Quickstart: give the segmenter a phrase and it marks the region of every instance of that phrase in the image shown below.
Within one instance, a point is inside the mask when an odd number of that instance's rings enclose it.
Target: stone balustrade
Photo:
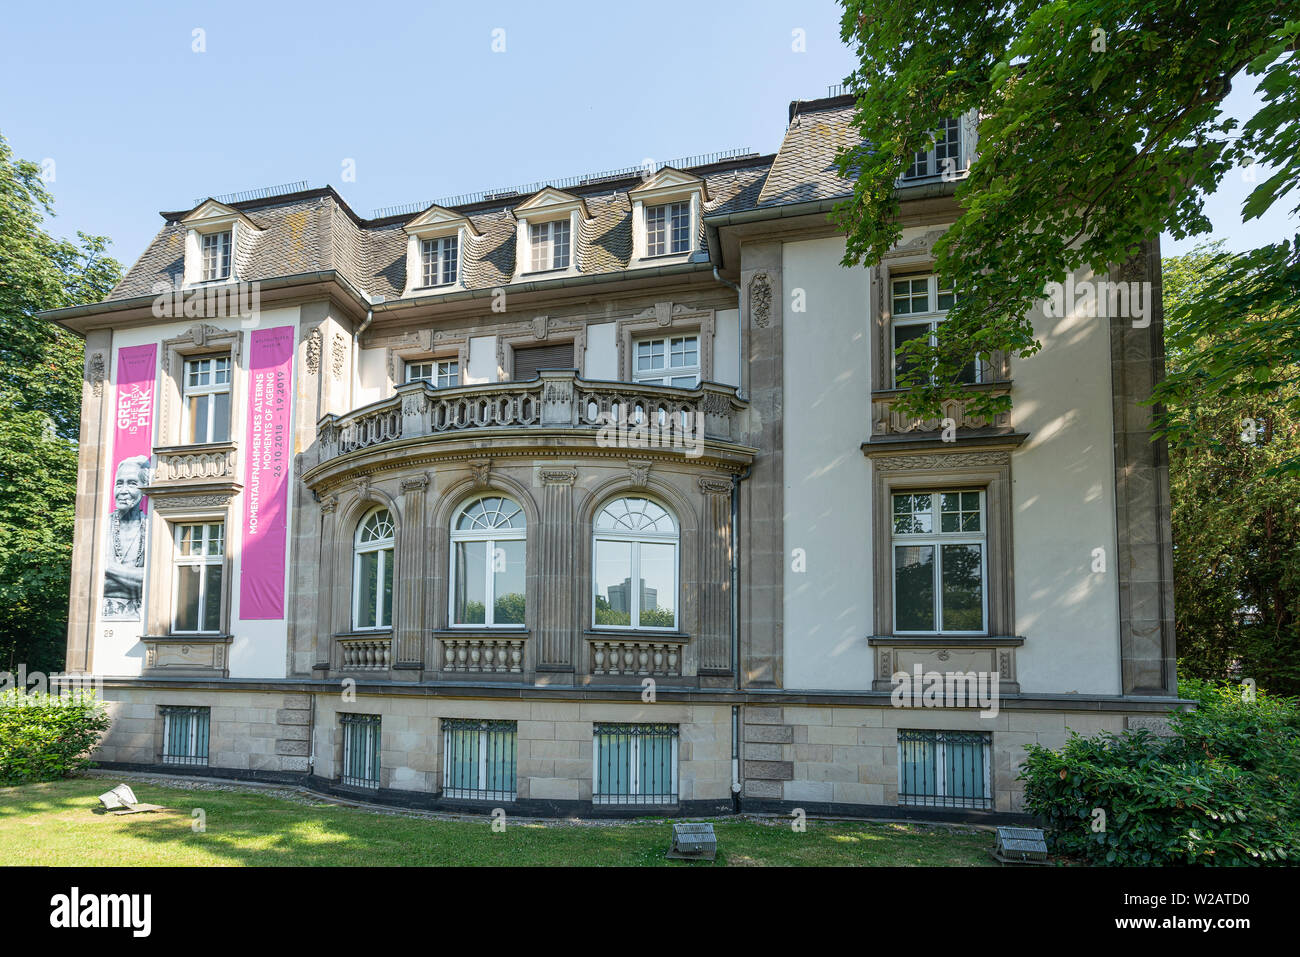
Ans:
[[[340,656],[340,668],[345,671],[388,671],[391,660],[391,637],[386,635],[381,637],[350,637],[337,639]]]
[[[444,673],[501,674],[521,674],[523,670],[525,641],[525,636],[493,637],[472,636],[464,638],[439,637],[442,652],[441,668]]]
[[[734,387],[710,383],[691,389],[584,380],[571,370],[546,370],[535,380],[524,382],[499,382],[440,389],[422,381],[398,386],[395,395],[341,416],[327,415],[318,422],[319,462],[393,442],[505,430],[568,430],[627,448],[668,446],[689,449],[698,447],[705,441],[739,443],[742,430],[741,414],[748,408]]]
[[[159,448],[154,451],[154,471],[151,483],[156,486],[160,485],[202,482],[228,482],[237,480],[236,446],[232,443],[209,443],[205,444]]]
[[[589,638],[592,674],[598,675],[653,676],[679,676],[681,672],[681,648],[678,643],[639,638],[618,639],[602,638]]]
[[[950,418],[955,429],[972,429],[985,428],[1010,429],[1010,413],[1003,413],[991,421],[967,414],[965,400],[960,398],[948,400],[942,404],[942,415],[926,419],[918,419],[905,415],[896,408],[899,393],[875,393],[872,398],[872,434],[876,436],[932,432],[945,428],[945,420]],[[984,390],[985,394],[997,396],[1009,394],[1009,387],[996,387]]]

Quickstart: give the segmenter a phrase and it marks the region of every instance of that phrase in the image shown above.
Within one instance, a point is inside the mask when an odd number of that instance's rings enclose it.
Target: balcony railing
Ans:
[[[1010,415],[1006,413],[997,416],[991,421],[968,414],[965,399],[950,399],[943,403],[941,416],[925,419],[919,419],[904,415],[895,407],[899,392],[872,394],[872,434],[878,437],[896,434],[923,433],[938,431],[950,425],[956,429],[996,428],[1001,429],[1010,427]],[[996,396],[1009,394],[1009,387],[996,386],[984,389],[989,394]]]
[[[343,671],[386,671],[390,668],[392,639],[389,635],[372,637],[351,637],[338,639],[340,666]]]
[[[738,443],[741,432],[740,416],[747,406],[734,387],[707,382],[694,390],[582,379],[572,370],[541,371],[539,379],[515,383],[494,383],[439,389],[423,382],[399,385],[395,395],[342,416],[327,415],[318,422],[320,461],[396,441],[457,436],[492,430],[570,430],[599,440],[602,430],[627,430],[630,445],[638,431],[656,444],[694,448],[704,441]]]
[[[233,443],[209,443],[200,445],[177,446],[154,449],[155,463],[152,485],[210,482],[236,481],[236,449]]]

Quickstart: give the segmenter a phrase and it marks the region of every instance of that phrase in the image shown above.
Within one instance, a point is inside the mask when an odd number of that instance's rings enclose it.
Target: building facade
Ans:
[[[1017,771],[1024,745],[1158,721],[1176,700],[1167,471],[1144,401],[1162,370],[1158,245],[1101,277],[1080,270],[1068,282],[1147,290],[1147,320],[1043,302],[1032,317],[1044,349],[1030,360],[994,358],[969,371],[969,391],[1010,392],[1012,413],[987,423],[953,402],[942,420],[912,421],[894,411],[896,347],[941,323],[955,292],[932,272],[932,245],[957,214],[948,167],[963,170],[976,145],[974,124],[955,120],[900,181],[903,239],[881,262],[850,269],[828,212],[851,191],[830,161],[850,133],[850,98],[795,102],[781,149],[590,177],[362,219],[330,188],[216,201],[164,215],[165,226],[106,302],[48,314],[86,339],[86,359],[67,670],[100,676],[114,721],[96,759],[111,765],[288,781],[415,806],[584,814],[794,809],[868,814],[1009,815],[1022,810]],[[985,681],[995,703],[912,698],[899,704],[899,674]]]

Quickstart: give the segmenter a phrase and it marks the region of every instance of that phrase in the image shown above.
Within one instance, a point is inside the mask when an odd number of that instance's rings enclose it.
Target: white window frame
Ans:
[[[219,597],[218,619],[213,628],[180,629],[177,625],[179,615],[180,581],[182,570],[200,566],[198,599],[195,618],[198,625],[203,626],[203,613],[207,603],[209,585],[207,567],[221,566],[222,589],[226,588],[225,549],[225,521],[186,521],[175,523],[173,534],[173,591],[171,617],[171,633],[176,635],[191,634],[221,634],[224,612]],[[181,551],[183,531],[187,528],[202,528],[200,554],[194,554],[191,545],[191,554],[183,555]],[[209,546],[214,540],[218,546],[217,554],[209,554]]]
[[[199,237],[200,270],[203,282],[223,281],[230,278],[233,265],[233,229],[202,233]]]
[[[646,206],[645,213],[646,258],[681,254],[690,252],[693,246],[692,225],[692,202],[688,199]],[[652,221],[662,215],[662,244],[656,244],[655,231]],[[684,222],[684,244],[678,248],[677,243],[677,225],[680,217]]]
[[[623,494],[609,500],[596,511],[593,527],[591,611],[593,628],[626,631],[657,632],[672,633],[678,630],[680,623],[680,570],[681,560],[680,523],[672,509],[650,496],[638,494]],[[673,548],[673,622],[671,626],[649,626],[640,624],[640,557],[642,544],[671,544]],[[630,621],[628,625],[596,623],[596,600],[599,596],[596,566],[598,549],[601,542],[631,543],[629,613]],[[601,530],[596,528],[605,510],[626,499],[646,499],[665,511],[674,527],[673,532]]]
[[[456,284],[459,277],[459,233],[446,236],[421,239],[421,263],[422,289]]]
[[[893,615],[893,635],[922,635],[987,636],[989,621],[989,555],[987,502],[986,489],[963,487],[959,488],[896,488],[891,491],[889,501],[890,529],[890,562]],[[943,630],[942,586],[943,582],[942,545],[973,545],[981,547],[981,603],[983,628],[979,630]],[[897,546],[932,546],[934,550],[933,579],[933,609],[935,629],[906,631],[898,628]],[[941,532],[942,508],[942,494],[978,493],[979,499],[980,529],[978,533],[964,532]],[[894,498],[904,496],[929,495],[931,499],[931,532],[897,534],[894,523]]]
[[[592,768],[592,804],[622,804],[637,805],[656,804],[671,805],[680,800],[679,785],[679,756],[680,726],[677,734],[666,734],[671,743],[671,796],[645,795],[641,794],[640,767],[640,745],[643,739],[649,735],[626,732],[630,740],[629,753],[629,789],[626,795],[600,793],[601,737],[599,727],[593,729]],[[627,727],[648,727],[660,722],[630,722]]]
[[[458,721],[444,724],[443,759],[443,796],[460,800],[515,800],[517,796],[518,768],[518,722],[510,722],[513,726],[515,769],[512,777],[516,787],[508,792],[492,790],[488,786],[488,750],[489,736],[494,733],[507,733],[505,728],[472,728]],[[453,739],[457,734],[472,733],[478,734],[477,785],[474,789],[453,787],[451,758]]]
[[[495,601],[494,559],[497,542],[525,542],[525,589],[527,585],[526,556],[527,552],[527,517],[521,505],[509,496],[495,493],[475,495],[461,504],[453,513],[450,530],[448,623],[452,629],[470,629],[525,630],[527,623],[494,623]],[[484,586],[485,606],[483,623],[462,623],[456,621],[456,547],[459,542],[486,542],[484,569]],[[522,528],[457,529],[461,516],[470,508],[485,498],[498,498],[516,507],[524,524]],[[525,591],[525,610],[528,605],[528,597]]]
[[[211,709],[207,707],[191,706],[169,706],[163,705],[161,709],[163,732],[161,763],[190,766],[207,766],[210,760],[210,747]],[[188,732],[184,737],[184,754],[169,754],[169,745],[173,743],[175,719],[184,715],[188,720]],[[199,715],[200,711],[207,712],[206,719],[202,723],[207,736],[203,755],[199,755],[197,746],[199,742]]]
[[[392,578],[395,552],[395,521],[389,508],[381,506],[368,510],[357,524],[354,534],[353,563],[352,631],[391,631],[393,607],[389,605],[389,619],[387,623],[382,622],[383,597],[386,583]],[[362,557],[373,552],[379,552],[376,568],[376,606],[373,610],[376,624],[361,626],[362,570]],[[388,513],[387,522],[392,532],[386,536],[362,543],[362,535],[368,522],[382,513]]]
[[[677,335],[653,336],[634,339],[632,345],[633,381],[642,384],[661,385],[676,388],[697,388],[702,380],[702,363],[701,336],[697,331]],[[662,343],[665,363],[663,369],[640,369],[640,349],[642,345],[652,346],[657,343]],[[688,340],[694,340],[696,361],[692,366],[672,366],[674,342],[684,343]],[[694,381],[689,385],[680,386],[672,384],[671,379],[693,377]]]
[[[573,231],[568,217],[539,223],[529,223],[530,272],[542,272],[569,268],[573,258]],[[557,252],[556,233],[562,231],[565,236],[565,258],[563,262],[557,262]]]
[[[929,177],[945,175],[953,179],[964,169],[963,164],[961,133],[961,123],[959,118],[945,118],[941,129],[935,131],[936,135],[942,133],[944,137],[928,150],[915,152],[911,163],[901,176],[904,181],[923,179]]]
[[[213,355],[185,357],[182,375],[182,436],[186,438],[185,444],[204,444],[229,441],[232,433],[233,401],[232,379],[233,375],[233,359],[229,353]],[[190,404],[193,397],[199,397],[201,401],[206,401],[208,411],[206,436],[201,437],[192,435],[193,417]],[[225,438],[214,438],[216,396],[220,394],[229,395]],[[207,384],[191,384],[192,374],[210,376]],[[225,382],[218,382],[218,377],[224,373]],[[206,369],[199,367],[205,363],[209,364]]]
[[[916,327],[925,326],[929,331],[928,340],[931,346],[935,345],[938,325],[946,319],[949,308],[939,306],[940,295],[952,296],[955,302],[955,286],[941,287],[937,274],[932,273],[919,273],[897,274],[889,276],[889,299],[891,323],[889,333],[889,341],[891,357],[890,370],[891,385],[898,389],[898,344],[895,332],[898,328],[908,326]],[[911,283],[925,279],[927,286],[926,310],[919,312],[911,312],[900,316],[895,308],[896,284],[904,282]],[[976,358],[974,362],[974,375],[973,384],[980,384],[983,380],[983,363]],[[932,383],[935,379],[933,373],[929,378]],[[909,294],[908,298],[915,298],[915,294]]]
[[[438,389],[453,388],[460,386],[459,359],[422,359],[405,362],[405,383],[420,381],[426,382]]]
[[[920,732],[934,735],[930,743],[935,749],[935,793],[929,800],[922,796],[904,796],[904,740],[896,741],[898,803],[903,806],[978,808],[966,799],[947,793],[947,739],[940,736],[949,733],[949,729],[899,729],[899,731]],[[992,736],[990,732],[981,732],[987,736],[985,745],[981,748],[984,798],[980,800],[991,809],[994,798],[991,788]],[[981,733],[964,731],[952,733]]]

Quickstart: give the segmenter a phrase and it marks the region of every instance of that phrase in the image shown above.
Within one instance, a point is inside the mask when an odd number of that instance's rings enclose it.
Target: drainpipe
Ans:
[[[351,369],[350,392],[348,408],[355,406],[357,392],[359,388],[359,377],[358,358],[360,337],[373,322],[373,305],[367,309],[367,315],[363,323],[354,330]]]
[[[731,494],[731,530],[730,583],[732,600],[731,629],[731,666],[735,691],[740,690],[739,620],[740,610],[739,585],[739,484],[750,476],[753,467],[747,467],[743,473],[733,476]],[[732,705],[731,737],[732,795],[734,813],[740,814],[742,785],[740,778],[739,705]]]
[[[740,287],[736,284],[722,277],[719,272],[718,266],[714,265],[712,274],[715,280],[731,288],[736,292],[739,300],[740,292]]]
[[[314,763],[315,741],[314,732],[316,720],[316,692],[309,692],[311,703],[309,719],[309,764],[308,771],[309,779],[314,776]]]

